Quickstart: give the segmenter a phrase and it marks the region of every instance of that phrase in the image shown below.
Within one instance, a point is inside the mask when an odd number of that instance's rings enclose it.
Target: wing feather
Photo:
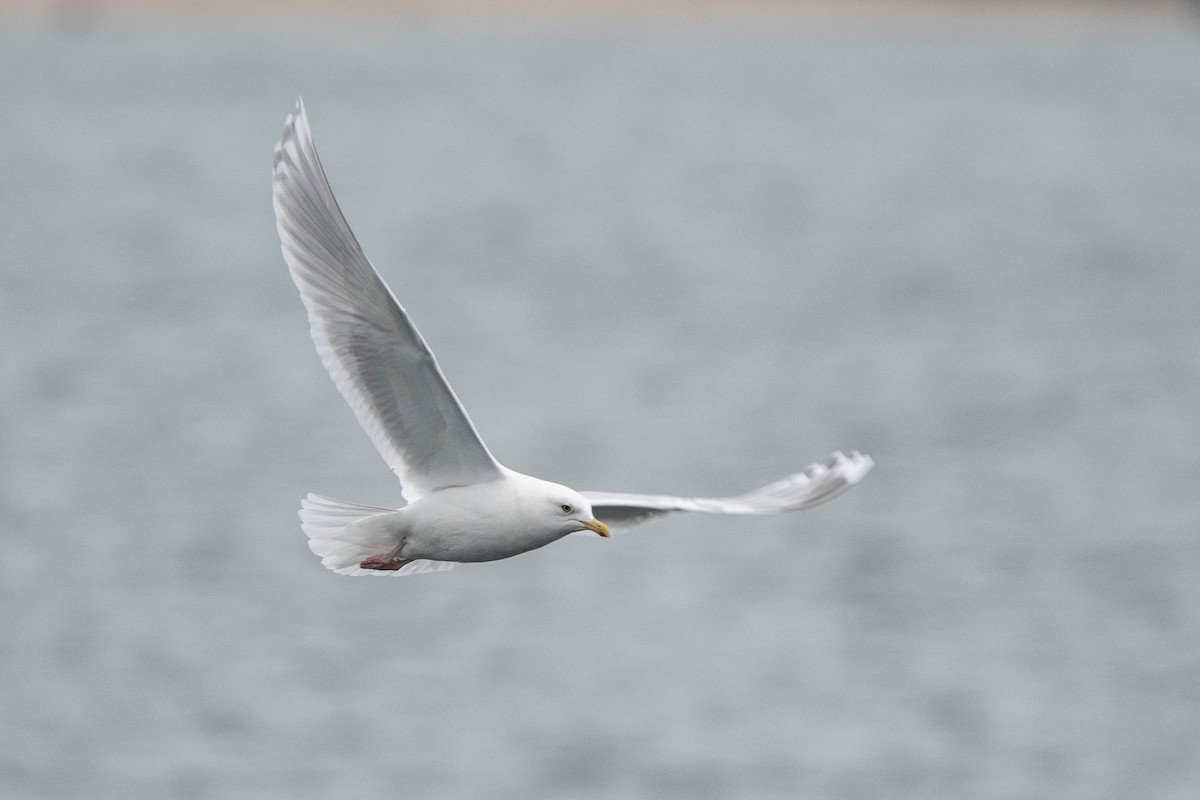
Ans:
[[[628,527],[667,514],[677,512],[694,512],[731,515],[770,514],[809,508],[832,499],[854,485],[870,470],[874,463],[870,457],[854,451],[848,455],[838,452],[825,462],[811,465],[803,471],[742,495],[732,497],[710,498],[585,491],[580,493],[591,503],[594,515],[611,527]]]
[[[410,502],[439,488],[485,482],[500,477],[502,468],[489,452],[448,383],[424,339],[361,250],[332,193],[315,148],[302,102],[298,102],[274,151],[273,200],[283,256],[308,312],[312,338],[325,367],[383,458],[400,479],[404,497]]]

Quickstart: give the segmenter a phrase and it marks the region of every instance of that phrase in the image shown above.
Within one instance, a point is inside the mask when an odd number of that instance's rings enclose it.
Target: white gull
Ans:
[[[588,530],[607,537],[611,528],[628,526],[671,512],[690,511],[717,514],[767,514],[808,508],[833,498],[857,482],[874,466],[870,458],[857,452],[841,453],[755,491],[734,497],[698,498],[575,490],[503,467],[485,446],[416,327],[361,250],[332,193],[317,154],[302,101],[298,103],[274,152],[273,201],[283,256],[308,312],[313,341],[325,367],[386,463],[399,476],[406,505],[398,510],[360,505],[309,493],[301,503],[300,518],[311,548],[327,568],[344,575],[402,575],[448,569],[456,563],[498,560],[542,547],[571,533]]]

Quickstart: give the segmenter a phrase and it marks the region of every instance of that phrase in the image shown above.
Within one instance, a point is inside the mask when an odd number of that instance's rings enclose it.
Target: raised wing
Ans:
[[[401,478],[403,496],[410,502],[440,488],[484,482],[500,477],[501,467],[487,449],[446,380],[425,341],[363,253],[334,198],[315,149],[302,102],[298,102],[295,114],[288,116],[282,138],[274,149],[273,201],[283,256],[308,312],[312,338],[325,367],[386,463]]]
[[[871,458],[856,451],[847,455],[837,452],[826,462],[811,465],[803,471],[743,495],[723,498],[697,498],[586,491],[581,493],[591,504],[595,517],[611,527],[628,527],[669,513],[685,511],[715,514],[768,514],[805,509],[830,500],[857,483],[875,465]]]

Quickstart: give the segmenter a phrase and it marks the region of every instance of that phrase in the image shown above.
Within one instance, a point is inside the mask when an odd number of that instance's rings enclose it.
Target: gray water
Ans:
[[[519,28],[399,24],[281,28],[264,23],[222,27],[11,27],[0,35],[0,364],[0,796],[7,798],[922,798],[1194,798],[1200,791],[1200,44],[1194,31],[1062,24],[1052,30],[806,26]],[[306,550],[294,512],[306,490],[373,504],[399,504],[398,488],[320,367],[278,249],[269,200],[270,151],[296,95],[303,93],[331,181],[366,249],[416,319],[492,450],[511,467],[583,488],[704,494],[749,489],[844,447],[870,452],[879,464],[860,487],[823,508],[778,518],[665,519],[610,541],[574,538],[517,559],[400,580],[338,578]]]

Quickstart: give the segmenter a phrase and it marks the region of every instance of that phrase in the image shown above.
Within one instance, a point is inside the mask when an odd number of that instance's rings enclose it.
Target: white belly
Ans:
[[[525,516],[520,503],[507,492],[508,487],[502,481],[495,484],[479,485],[443,490],[423,498],[405,509],[401,515],[405,544],[400,554],[403,559],[424,559],[465,562],[476,562],[503,559],[547,545],[565,535],[561,530],[540,528]]]

